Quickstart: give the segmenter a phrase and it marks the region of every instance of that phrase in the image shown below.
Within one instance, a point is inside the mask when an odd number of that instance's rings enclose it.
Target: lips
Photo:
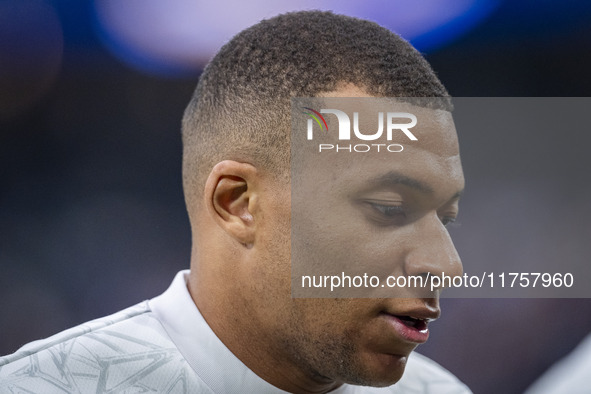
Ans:
[[[417,318],[416,318],[409,316],[393,316],[399,319],[402,323],[408,327],[411,327],[416,329],[420,331],[427,330],[428,320]]]
[[[427,309],[419,309],[417,310],[399,313],[382,312],[381,314],[398,335],[408,342],[417,343],[417,344],[424,343],[428,340],[429,334],[428,324],[440,316],[439,310]]]

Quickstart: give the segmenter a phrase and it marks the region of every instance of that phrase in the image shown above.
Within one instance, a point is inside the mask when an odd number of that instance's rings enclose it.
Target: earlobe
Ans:
[[[206,182],[205,193],[206,202],[210,213],[221,228],[233,238],[243,245],[251,246],[254,241],[255,223],[251,210],[255,190],[254,181],[256,170],[249,164],[230,161],[224,161],[215,166]]]

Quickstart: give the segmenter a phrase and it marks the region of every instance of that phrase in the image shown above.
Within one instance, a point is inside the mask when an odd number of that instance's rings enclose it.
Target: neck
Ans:
[[[223,270],[225,274],[222,281],[211,277],[211,270],[199,270],[193,263],[188,287],[192,298],[207,323],[215,334],[230,351],[243,363],[258,376],[275,387],[292,393],[328,393],[343,384],[321,376],[309,368],[302,368],[286,350],[280,338],[273,340],[277,333],[266,331],[257,316],[252,304],[236,286],[226,286],[238,283],[232,274],[227,275],[232,270]],[[222,266],[224,262],[219,262],[218,267]]]

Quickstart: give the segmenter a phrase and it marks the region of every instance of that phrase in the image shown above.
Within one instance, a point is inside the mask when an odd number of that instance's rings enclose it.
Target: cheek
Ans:
[[[290,264],[291,244],[290,240],[291,230],[289,192],[275,195],[260,203],[265,206],[256,224],[256,230],[257,238],[254,253],[252,253],[250,264],[252,265],[250,276],[253,283],[257,283],[260,288],[267,293],[279,294],[283,297],[290,292]]]
[[[389,385],[397,381],[402,375],[407,356],[414,348],[385,333],[384,328],[376,318],[380,301],[371,299],[294,299],[295,320],[291,330],[297,331],[299,339],[298,348],[300,352],[304,351],[310,362],[318,372],[325,376],[347,380],[356,384]],[[334,362],[340,360],[339,364]]]
[[[397,273],[402,269],[405,251],[403,239],[405,235],[402,230],[398,230],[391,228],[380,228],[373,225],[357,210],[348,203],[341,204],[335,203],[322,204],[316,209],[312,206],[307,210],[294,215],[293,242],[292,257],[298,274],[307,275],[327,275],[344,273],[348,275],[368,274],[382,276]]]
[[[292,302],[293,315],[298,322],[303,333],[306,333],[315,342],[330,337],[340,342],[344,341],[355,342],[354,338],[359,338],[359,333],[363,331],[362,327],[366,318],[365,316],[372,307],[371,303],[376,301],[368,299],[353,299],[337,298],[333,299],[321,298],[313,298],[303,299],[294,298]],[[360,307],[359,302],[367,307]]]

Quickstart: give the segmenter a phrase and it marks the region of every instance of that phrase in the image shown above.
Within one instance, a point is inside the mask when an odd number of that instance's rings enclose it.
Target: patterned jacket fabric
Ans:
[[[27,344],[13,354],[0,358],[0,393],[232,393],[285,393],[257,376],[225,347],[209,327],[192,301],[186,286],[188,271],[180,271],[170,288],[162,295],[109,316],[88,322],[45,339]],[[410,356],[403,378],[394,386],[378,388],[344,385],[331,393],[340,394],[369,393],[471,393],[467,387],[447,371],[431,360],[415,352]]]

